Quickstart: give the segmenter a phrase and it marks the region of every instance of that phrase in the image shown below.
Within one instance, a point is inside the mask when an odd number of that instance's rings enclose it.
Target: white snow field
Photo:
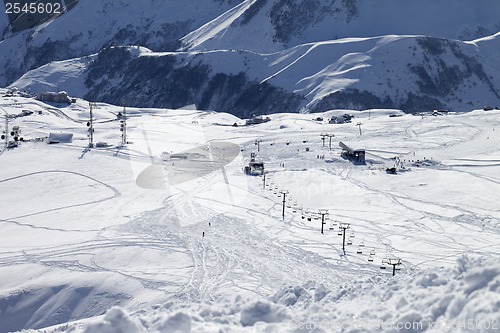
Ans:
[[[500,208],[500,110],[476,111],[445,115],[407,115],[398,110],[332,111],[321,114],[270,114],[271,121],[260,125],[232,127],[245,122],[227,114],[200,111],[126,108],[128,144],[122,146],[117,115],[123,108],[99,103],[94,110],[95,142],[104,147],[88,149],[87,126],[90,105],[82,99],[71,105],[49,104],[1,90],[0,113],[9,115],[9,129],[18,126],[26,143],[0,152],[0,333],[19,331],[89,333],[182,332],[498,332],[500,307]],[[339,140],[354,148],[366,149],[366,164],[354,164],[340,156]],[[243,171],[253,151],[266,164],[266,184],[260,176],[246,176]],[[56,144],[28,140],[63,132],[73,134],[73,142]],[[353,114],[353,123],[328,124],[329,117]],[[338,224],[349,223],[344,254]],[[394,277],[391,266],[381,269],[383,261],[401,259]],[[319,209],[328,210],[322,235]],[[320,134],[334,134],[330,150],[328,136],[323,147]],[[283,220],[281,191],[287,191]],[[31,115],[13,118],[24,110],[34,111]],[[386,173],[386,169],[396,166],[397,174]],[[321,115],[324,121],[312,120]]]

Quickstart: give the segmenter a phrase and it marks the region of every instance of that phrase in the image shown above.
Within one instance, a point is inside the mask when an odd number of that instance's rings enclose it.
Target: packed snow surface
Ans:
[[[187,109],[175,110],[127,108],[127,143],[122,147],[119,115],[124,108],[100,103],[94,107],[94,137],[100,148],[88,148],[89,103],[80,99],[69,105],[43,102],[15,93],[10,97],[1,89],[0,111],[9,117],[9,129],[19,126],[24,140],[17,148],[1,149],[0,234],[0,332],[76,332],[80,333],[137,332],[488,332],[498,331],[500,306],[499,226],[498,194],[500,189],[500,110],[478,110],[464,113],[407,115],[398,110],[330,111],[320,114],[274,114],[268,123],[248,126],[232,115]],[[253,151],[265,164],[266,180],[243,173]],[[366,164],[358,164],[341,156],[339,141],[366,152]],[[34,139],[61,132],[74,134],[72,142],[52,145]],[[327,124],[331,116],[342,117],[346,113],[354,117],[351,123]],[[347,224],[345,254],[338,224]],[[320,210],[327,212],[322,235]],[[392,277],[393,267],[386,263],[402,261]],[[285,192],[285,213],[282,219],[283,199],[279,192]],[[394,166],[396,175],[385,172]],[[332,134],[322,142],[321,134]]]

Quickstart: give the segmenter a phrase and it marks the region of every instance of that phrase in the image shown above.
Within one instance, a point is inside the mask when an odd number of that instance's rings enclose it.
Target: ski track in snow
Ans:
[[[113,192],[111,196],[93,201],[86,202],[78,204],[64,206],[22,215],[5,218],[0,218],[0,223],[12,223],[21,226],[26,226],[35,229],[41,229],[57,231],[72,232],[89,232],[93,230],[55,228],[35,225],[27,223],[19,222],[22,218],[37,216],[47,213],[65,210],[66,209],[91,205],[97,203],[101,203],[118,197],[121,194],[115,188],[105,183],[94,178],[78,172],[59,170],[45,170],[47,171],[34,172],[0,180],[0,184],[14,180],[18,180],[35,175],[52,174],[67,174],[76,175],[85,178],[104,186]]]
[[[405,208],[422,214],[421,220],[425,220],[425,223],[416,221],[414,228],[408,227],[403,235],[412,238],[418,238],[416,231],[426,230],[430,233],[436,233],[446,235],[446,229],[439,220],[444,220],[450,223],[457,224],[466,229],[473,231],[477,231],[477,225],[471,225],[459,222],[452,218],[446,219],[439,215],[430,213],[426,211],[413,208],[403,203],[401,199],[417,203],[428,205],[437,205],[434,202],[414,199],[391,193],[383,192],[376,190],[361,182],[354,180],[348,172],[346,179],[357,186],[365,190],[386,196],[394,203]],[[429,263],[433,261],[438,261],[442,259],[459,256],[461,254],[477,252],[478,250],[488,248],[483,246],[474,248],[460,243],[458,239],[452,235],[444,236],[449,240],[445,243],[441,241],[433,241],[428,237],[419,239],[425,243],[448,250],[454,250],[454,253],[446,256],[436,256],[432,259],[428,259],[421,263]],[[440,207],[444,207],[456,210],[469,217],[471,221],[479,221],[483,218],[473,212],[456,205],[447,205],[439,204]],[[490,228],[489,232],[500,233],[497,229]],[[485,226],[479,224],[480,232],[485,230]],[[489,245],[492,247],[500,245],[500,243]],[[434,222],[433,225],[429,226],[429,222]]]

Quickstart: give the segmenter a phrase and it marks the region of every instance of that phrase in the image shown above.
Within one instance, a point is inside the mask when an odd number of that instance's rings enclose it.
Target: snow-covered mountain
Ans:
[[[227,112],[246,118],[253,113],[265,114],[281,112],[316,112],[339,108],[357,109],[380,108],[396,108],[411,112],[439,109],[465,110],[489,105],[498,106],[500,101],[500,68],[497,63],[500,56],[500,34],[470,42],[464,42],[424,36],[389,36],[370,38],[353,38],[299,45],[290,49],[270,54],[264,54],[240,50],[156,53],[139,47],[118,47],[108,48],[90,57],[51,63],[25,75],[12,85],[34,92],[63,89],[73,95],[91,100],[120,104],[126,95],[128,105],[176,108],[195,103],[199,109]]]
[[[30,30],[8,35],[1,41],[0,64],[0,82],[35,92],[50,90],[64,90],[75,96],[117,104],[127,100],[130,105],[174,108],[195,103],[199,108],[232,113],[241,117],[256,113],[291,112],[313,112],[336,108],[398,108],[411,112],[433,109],[450,109],[459,111],[500,104],[500,71],[498,63],[500,19],[495,14],[500,11],[499,1],[483,0],[477,2],[444,0],[419,2],[384,0],[376,3],[364,0],[314,1],[258,0],[237,1],[207,0],[193,2],[176,0],[167,3],[103,2],[89,0],[77,4],[74,8],[57,19]],[[154,52],[130,51],[145,48]]]
[[[482,0],[472,3],[468,0],[418,1],[405,1],[383,0],[378,1],[364,0],[245,0],[246,5],[237,7],[182,38],[183,48],[198,50],[227,49],[242,49],[265,53],[274,52],[306,43],[353,37],[361,38],[388,35],[423,35],[449,39],[470,40],[493,34],[500,30],[500,2],[492,0]]]
[[[139,45],[160,51],[174,50],[180,46],[179,38],[215,18],[238,3],[238,0],[204,0],[190,1],[176,0],[162,1],[154,0],[138,1],[86,0],[79,2],[72,10],[57,18],[34,28],[16,33],[6,32],[0,42],[0,86],[5,86],[18,78],[28,70],[44,65],[52,61],[84,56],[94,53],[109,45]],[[4,10],[0,14],[0,27],[5,25],[7,17]]]

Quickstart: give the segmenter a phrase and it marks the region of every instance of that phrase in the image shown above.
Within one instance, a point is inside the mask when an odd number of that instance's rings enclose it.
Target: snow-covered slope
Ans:
[[[0,84],[8,84],[35,92],[50,90],[65,90],[76,96],[117,104],[127,98],[131,105],[174,108],[194,104],[203,109],[227,112],[243,117],[256,113],[323,111],[334,108],[399,108],[409,112],[446,108],[458,111],[500,104],[500,77],[497,56],[500,22],[496,14],[500,10],[498,1],[482,0],[478,2],[445,0],[417,2],[386,0],[375,3],[365,0],[344,0],[340,1],[236,0],[171,1],[167,3],[109,2],[90,0],[79,3],[70,11],[56,19],[30,30],[8,35],[0,44]],[[123,50],[143,47],[159,53],[129,57]],[[88,62],[91,53],[96,61]]]
[[[500,45],[500,38],[498,34],[472,42],[464,42],[421,36],[388,36],[372,38],[353,38],[299,45],[293,48],[272,54],[260,54],[248,51],[224,51],[157,53],[138,48],[108,48],[99,53],[92,62],[82,63],[81,59],[55,63],[27,73],[12,85],[36,93],[57,86],[76,96],[118,104],[126,95],[130,105],[176,108],[195,103],[200,109],[228,112],[245,118],[254,113],[299,112],[319,112],[337,108],[358,109],[381,108],[398,108],[408,112],[415,112],[442,109],[461,111],[488,105],[500,106],[500,68],[498,64]],[[79,69],[68,72],[67,68]],[[75,87],[74,81],[81,82]]]
[[[394,34],[401,35],[423,35],[451,39],[470,40],[495,33],[500,30],[500,20],[498,16],[500,5],[496,0],[482,0],[472,3],[468,0],[418,1],[405,1],[383,0],[374,2],[370,0],[248,0],[245,5],[231,11],[230,15],[221,16],[183,38],[183,48],[195,50],[226,49],[241,49],[267,53],[277,51],[304,43],[352,37],[370,37]]]
[[[89,321],[84,331],[79,324],[72,323],[64,331],[94,333],[178,332],[183,333],[216,333],[221,331],[221,327],[228,332],[240,333],[259,332],[287,333],[292,332],[417,332],[494,332],[500,329],[498,315],[500,308],[500,266],[497,260],[474,260],[464,257],[459,259],[456,269],[432,269],[389,281],[380,278],[356,279],[348,284],[339,284],[333,291],[320,284],[311,283],[300,286],[287,286],[268,299],[228,298],[219,303],[183,304],[174,304],[132,314],[119,307],[112,308],[100,319]],[[59,332],[54,328],[51,332]]]
[[[184,109],[127,108],[127,142],[122,148],[119,114],[124,109],[98,102],[94,109],[95,142],[107,142],[99,148],[88,149],[88,101],[80,100],[68,105],[41,102],[16,93],[10,98],[0,89],[0,112],[10,114],[9,129],[18,126],[26,142],[14,149],[1,149],[0,234],[0,333],[32,328],[47,332],[221,332],[314,332],[313,328],[298,328],[293,324],[346,325],[346,332],[359,332],[359,328],[348,326],[354,321],[391,326],[412,321],[467,326],[462,331],[487,332],[473,325],[498,325],[498,262],[500,219],[498,204],[500,152],[500,110],[476,111],[438,116],[412,116],[397,110],[334,110],[316,115],[326,119],[349,112],[355,122],[335,125],[315,120],[308,114],[275,114],[267,124],[233,127],[243,121],[231,115]],[[259,156],[268,171],[265,185],[260,177],[245,176],[242,169],[256,150],[255,139],[261,139]],[[366,165],[355,165],[341,157],[338,141],[366,150]],[[49,145],[36,139],[62,132],[74,134],[72,143]],[[380,266],[388,258],[402,258],[402,265],[393,278],[389,267],[381,271]],[[349,223],[345,255],[338,231],[339,223]],[[334,133],[332,150],[320,141],[320,133]],[[319,209],[328,210],[322,235]],[[288,191],[283,219],[281,191]],[[393,165],[399,170],[396,175],[385,173]],[[429,332],[443,332],[442,328],[423,327]],[[329,326],[315,332],[338,332]],[[379,332],[395,332],[385,326]]]
[[[140,1],[118,1],[87,0],[81,1],[70,11],[53,20],[32,29],[13,34],[8,32],[0,42],[0,86],[5,86],[29,70],[46,64],[51,61],[67,59],[84,56],[97,52],[105,46],[114,45],[140,45],[151,49],[163,51],[176,49],[180,45],[178,41],[181,37],[223,13],[240,1],[234,0],[201,0],[193,1],[171,0],[167,2],[154,0]],[[0,22],[4,22],[6,17],[1,17]]]

